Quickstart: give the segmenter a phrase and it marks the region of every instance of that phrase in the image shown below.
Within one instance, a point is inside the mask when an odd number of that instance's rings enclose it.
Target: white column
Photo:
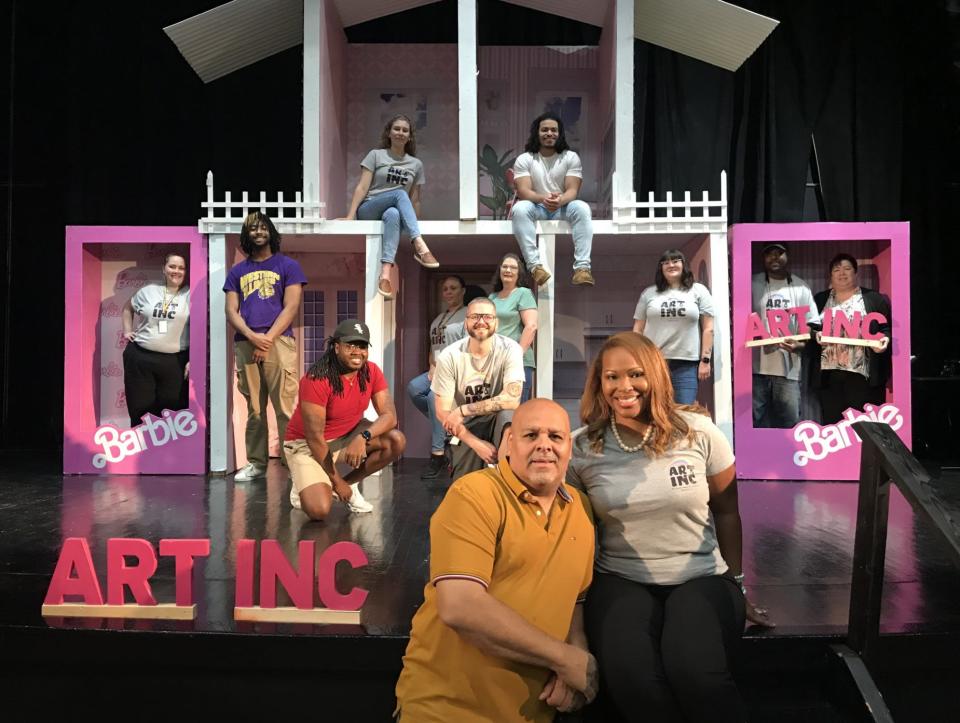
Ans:
[[[553,274],[546,284],[540,287],[537,295],[538,311],[536,349],[537,378],[536,393],[538,397],[553,399],[554,329],[555,289],[556,276],[555,265],[555,235],[551,234],[538,235],[538,246],[541,259],[548,269],[553,270]]]
[[[315,203],[319,201],[320,176],[320,72],[321,42],[325,42],[323,0],[304,0],[303,5],[303,156],[302,164],[303,172],[303,200],[308,203]]]
[[[387,301],[377,290],[380,266],[381,234],[371,234],[366,236],[366,269],[364,300],[364,320],[370,330],[371,337],[369,353],[369,360],[381,367],[393,393],[395,393],[395,358],[394,329],[395,301]],[[393,276],[395,288],[396,288],[396,275]]]
[[[225,234],[211,234],[208,238],[208,277],[209,285],[208,308],[210,377],[209,382],[210,405],[208,423],[210,446],[209,468],[212,474],[225,474],[233,471],[234,467],[232,418],[230,412],[230,403],[234,375],[228,364],[228,348],[232,334],[225,315],[225,295],[222,291],[227,272]]]
[[[612,187],[613,196],[611,200],[613,206],[631,201],[634,187],[633,167],[634,157],[634,140],[633,136],[634,114],[633,110],[634,84],[634,0],[615,0],[616,8],[614,45],[615,75],[614,98],[615,127],[614,144],[614,171],[617,180]]]
[[[709,249],[711,274],[710,282],[715,311],[714,322],[714,349],[713,353],[714,377],[713,383],[715,422],[731,444],[733,444],[732,354],[729,297],[730,279],[727,250],[727,233],[710,233]]]
[[[369,233],[366,237],[366,267],[364,298],[364,320],[370,331],[369,361],[376,363],[383,371],[389,388],[395,399],[397,394],[395,360],[395,300],[388,301],[378,293],[377,286],[379,278],[382,235]],[[364,481],[362,489],[365,496],[375,500],[380,498],[384,472],[390,470],[390,467],[369,477]],[[396,272],[392,277],[396,296],[399,292]],[[376,416],[371,403],[366,416],[372,419]]]
[[[458,0],[459,147],[460,220],[476,220],[478,215],[478,163],[477,78],[477,21],[476,0]]]

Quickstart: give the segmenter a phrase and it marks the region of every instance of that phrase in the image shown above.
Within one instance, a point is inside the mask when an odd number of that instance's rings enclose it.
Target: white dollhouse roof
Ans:
[[[303,0],[234,0],[163,29],[196,73],[206,83],[302,43],[303,39]],[[736,70],[756,49],[776,26],[777,21],[719,0],[634,0],[635,37],[729,70]],[[333,0],[343,28],[429,4],[438,0]],[[511,3],[593,25],[603,26],[610,0],[506,0]]]
[[[634,0],[634,33],[636,38],[732,71],[736,70],[759,46],[778,24],[777,20],[760,15],[720,0]],[[603,26],[610,0],[594,0],[588,3],[581,0],[504,0],[513,4],[597,26]]]

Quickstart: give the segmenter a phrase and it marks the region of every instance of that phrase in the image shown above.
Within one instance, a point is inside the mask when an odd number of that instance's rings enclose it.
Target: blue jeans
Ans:
[[[411,380],[407,386],[407,392],[411,401],[420,412],[426,416],[431,425],[431,452],[437,454],[443,453],[446,437],[446,433],[436,414],[435,405],[435,396],[431,389],[431,383],[426,372]]]
[[[536,231],[536,221],[541,220],[564,220],[570,223],[574,247],[574,269],[590,269],[593,230],[590,206],[581,200],[575,200],[553,212],[548,211],[544,205],[521,199],[513,207],[511,216],[513,232],[517,240],[528,268],[541,265],[537,244]]]
[[[362,202],[357,210],[357,218],[361,220],[382,220],[384,227],[382,240],[381,263],[394,263],[402,230],[413,240],[421,235],[414,208],[406,191],[398,189],[381,193]]]
[[[753,374],[753,422],[755,428],[793,428],[800,420],[800,393],[798,381],[778,376],[759,374]]]
[[[667,360],[674,392],[674,398],[677,404],[695,404],[698,388],[698,371],[699,361],[673,359]]]
[[[536,370],[532,367],[526,367],[525,365],[524,370],[525,379],[520,402],[521,404],[532,398],[533,384]]]

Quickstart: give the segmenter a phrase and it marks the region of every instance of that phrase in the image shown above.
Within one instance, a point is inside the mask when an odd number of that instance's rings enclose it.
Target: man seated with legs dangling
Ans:
[[[512,228],[529,271],[538,287],[543,285],[552,277],[541,263],[537,244],[536,223],[543,220],[564,220],[569,222],[573,239],[574,255],[572,284],[577,285],[595,285],[591,269],[591,255],[593,231],[591,210],[588,204],[578,198],[582,180],[582,163],[577,153],[569,149],[565,138],[563,121],[556,113],[546,112],[533,121],[524,153],[517,157],[514,166],[517,200],[511,212]]]
[[[371,512],[373,507],[360,493],[359,482],[397,460],[405,449],[406,437],[398,430],[395,406],[382,371],[375,363],[367,361],[370,337],[368,326],[355,318],[340,322],[329,341],[324,355],[314,363],[300,382],[299,403],[287,428],[284,446],[291,474],[291,506],[303,510],[312,520],[322,520],[329,514],[334,497],[341,499],[353,513]],[[378,416],[374,421],[365,420],[363,416],[371,401]],[[342,477],[337,468],[338,463],[351,467],[352,471]]]

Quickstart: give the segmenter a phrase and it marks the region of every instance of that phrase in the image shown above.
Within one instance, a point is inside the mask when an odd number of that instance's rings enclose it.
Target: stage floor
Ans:
[[[0,661],[8,671],[22,664],[56,672],[64,680],[76,666],[120,665],[133,648],[153,664],[190,665],[193,672],[176,680],[179,686],[195,684],[212,669],[238,686],[240,678],[221,669],[232,667],[259,681],[264,670],[290,680],[323,674],[328,685],[367,693],[378,714],[354,719],[379,719],[392,704],[390,696],[413,615],[421,601],[428,570],[428,528],[430,516],[444,495],[448,482],[418,479],[426,460],[406,460],[381,476],[364,481],[363,492],[376,509],[369,515],[352,515],[340,504],[325,523],[312,522],[289,504],[286,472],[273,460],[266,480],[235,484],[231,477],[121,476],[64,476],[55,471],[60,460],[24,454],[0,457]],[[753,601],[769,608],[777,628],[746,630],[754,671],[799,669],[822,658],[823,642],[840,642],[846,631],[856,513],[857,483],[744,481],[738,484],[744,531],[744,570]],[[193,622],[43,619],[40,607],[65,537],[87,537],[105,595],[105,542],[112,537],[141,537],[156,545],[164,538],[210,538],[211,553],[195,570],[194,585],[199,614]],[[234,545],[243,539],[277,539],[289,557],[301,540],[314,540],[318,556],[330,543],[348,539],[360,544],[370,559],[369,567],[354,571],[341,564],[337,577],[342,591],[355,584],[370,590],[359,626],[234,623]],[[881,631],[911,640],[938,638],[949,656],[960,637],[960,575],[945,546],[892,489]],[[172,559],[163,557],[151,584],[159,602],[174,601]],[[960,511],[960,473],[940,477],[936,488],[951,509]],[[783,722],[782,706],[773,708],[768,719]],[[344,711],[356,710],[356,702],[340,701]],[[290,604],[281,591],[278,604]],[[25,690],[43,690],[32,682]]]
[[[235,484],[231,478],[160,476],[65,476],[46,470],[51,462],[7,458],[0,473],[0,592],[6,602],[0,609],[0,624],[47,626],[39,610],[64,537],[87,537],[105,591],[105,544],[110,537],[141,537],[156,544],[163,538],[210,538],[211,556],[198,562],[195,581],[198,616],[192,623],[57,620],[56,626],[92,626],[249,633],[288,631],[289,625],[237,624],[233,622],[234,552],[237,539],[276,539],[294,560],[298,541],[315,540],[317,554],[339,539],[356,541],[369,556],[370,566],[357,572],[340,565],[344,586],[359,585],[369,590],[360,627],[293,625],[300,634],[406,636],[428,574],[428,520],[447,489],[448,480],[420,481],[424,460],[407,460],[362,484],[364,493],[375,509],[371,514],[353,515],[339,504],[326,522],[312,522],[288,503],[289,484],[284,470],[274,459],[265,480]],[[856,483],[740,481],[739,492],[744,531],[744,569],[753,600],[769,608],[778,627],[771,631],[750,630],[747,635],[842,635],[846,628],[856,512]],[[941,541],[916,517],[896,488],[891,491],[882,632],[897,633],[960,630],[960,576]],[[159,601],[173,601],[173,567],[171,558],[162,558],[152,583]],[[960,474],[941,478],[938,488],[954,504],[960,501]]]

